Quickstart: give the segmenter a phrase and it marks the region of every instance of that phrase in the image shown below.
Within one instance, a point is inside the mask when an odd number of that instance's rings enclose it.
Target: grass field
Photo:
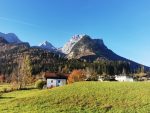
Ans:
[[[29,90],[16,91],[12,92],[3,94],[3,95],[0,99],[0,113],[58,113],[62,112],[67,113],[106,113],[104,112],[113,113],[150,113],[150,83],[148,82],[118,83],[120,82],[83,82],[79,83],[75,83],[73,84],[46,90],[35,90],[37,89]]]
[[[11,88],[11,85],[10,84],[0,84],[0,91],[1,91],[5,88],[9,88],[7,89]]]

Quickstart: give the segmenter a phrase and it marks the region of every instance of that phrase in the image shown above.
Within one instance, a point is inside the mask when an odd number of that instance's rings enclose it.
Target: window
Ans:
[[[60,83],[60,80],[58,80],[58,83]]]

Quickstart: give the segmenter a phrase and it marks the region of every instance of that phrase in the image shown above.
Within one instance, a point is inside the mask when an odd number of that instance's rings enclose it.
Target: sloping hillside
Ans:
[[[119,83],[107,82],[103,83],[99,82],[80,82],[82,83],[77,83],[61,87],[51,89],[47,90],[30,90],[13,92],[5,94],[4,94],[2,98],[0,98],[0,109],[1,113],[21,113],[19,112],[28,113],[54,113],[58,112],[71,113],[81,113],[86,112],[84,113],[90,112],[94,113],[98,112],[103,113],[103,112],[116,113],[120,112],[120,113],[124,112],[125,113],[135,113],[133,112],[142,113],[148,113],[150,110],[150,89],[149,91],[150,84],[145,82],[137,83],[139,82],[129,83]]]
[[[65,60],[58,55],[42,49],[37,47],[30,47],[29,43],[24,43],[12,44],[7,42],[4,38],[0,37],[0,73],[8,75],[12,73],[17,67],[19,62],[22,60],[25,55],[29,55],[31,59],[33,68],[33,74],[40,73],[42,71],[49,70],[53,71],[58,70],[58,65],[61,66],[61,65]],[[49,67],[52,67],[50,70]]]
[[[39,47],[32,47],[28,44],[30,43],[18,43],[16,44],[7,42],[3,37],[0,37],[0,74],[5,74],[6,77],[11,75],[11,73],[17,69],[19,62],[20,62],[24,59],[22,58],[27,55],[30,56],[32,64],[32,74],[35,75],[41,72],[45,71],[58,72],[58,71],[63,69],[65,66],[66,65],[68,66],[70,70],[73,69],[78,69],[78,68],[82,69],[84,64],[81,62],[77,60],[72,60],[75,62],[68,61],[63,55],[58,52],[53,53],[48,50],[43,49]],[[73,65],[73,68],[72,67]]]

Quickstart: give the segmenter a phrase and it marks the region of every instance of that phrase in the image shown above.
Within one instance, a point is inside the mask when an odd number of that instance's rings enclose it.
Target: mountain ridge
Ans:
[[[75,35],[60,49],[55,48],[50,42],[46,41],[38,46],[30,46],[30,44],[29,43],[21,42],[17,43],[12,42],[8,42],[5,37],[1,37],[1,34],[0,37],[0,52],[3,52],[8,51],[6,52],[16,51],[16,50],[21,52],[22,51],[26,51],[26,53],[30,53],[30,49],[38,51],[45,51],[54,53],[64,58],[73,59],[78,59],[83,60],[89,62],[105,60],[119,61],[123,61],[130,62],[133,68],[137,68],[140,64],[133,61],[127,59],[118,55],[108,48],[107,47],[102,39],[93,39],[89,36],[84,34],[82,35]],[[150,68],[147,66],[146,66],[146,67]],[[18,36],[17,38],[19,39]]]
[[[66,57],[69,59],[79,59],[89,62],[105,60],[116,61],[122,61],[129,62],[131,66],[132,69],[137,68],[139,68],[140,64],[141,66],[142,64],[136,62],[123,57],[115,53],[104,44],[103,39],[93,39],[89,36],[87,35],[85,35],[73,46],[68,54],[66,54]],[[145,70],[149,70],[149,67],[147,66],[145,66]]]
[[[0,31],[0,37],[2,37],[7,41],[10,43],[21,43],[22,41],[13,33],[6,33],[8,34],[2,33]]]

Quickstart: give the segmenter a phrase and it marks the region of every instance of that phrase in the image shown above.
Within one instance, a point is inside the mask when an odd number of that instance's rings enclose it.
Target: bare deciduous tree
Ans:
[[[13,71],[11,80],[13,84],[17,84],[18,85],[18,89],[20,89],[24,88],[29,84],[32,82],[32,69],[30,57],[27,55],[28,56],[24,56],[24,57],[19,59],[18,61],[18,65],[17,69],[16,69]]]

